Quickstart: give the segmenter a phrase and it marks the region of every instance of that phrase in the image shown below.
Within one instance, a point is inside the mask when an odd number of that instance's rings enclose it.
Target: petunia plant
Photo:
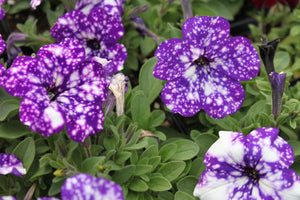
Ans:
[[[17,1],[1,1],[0,60],[0,199],[50,200],[65,199],[168,200],[242,199],[299,199],[300,151],[299,131],[300,117],[300,86],[299,82],[300,58],[300,33],[299,29],[300,11],[297,1],[262,1],[273,5],[269,8],[256,7],[251,1],[239,0],[207,0],[203,1],[179,0],[171,1],[95,0],[48,0],[38,1],[21,0]]]

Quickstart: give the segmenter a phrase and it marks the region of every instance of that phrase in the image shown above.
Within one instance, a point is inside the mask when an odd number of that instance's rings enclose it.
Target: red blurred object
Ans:
[[[299,0],[252,0],[252,1],[256,7],[264,7],[268,8],[273,6],[278,2],[286,6],[288,6],[292,9],[294,9],[297,5],[299,2]]]

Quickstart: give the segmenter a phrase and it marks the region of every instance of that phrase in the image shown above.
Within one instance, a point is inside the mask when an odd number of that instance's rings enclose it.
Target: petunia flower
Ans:
[[[6,0],[0,0],[0,20],[4,18],[5,14],[5,12],[3,8],[2,7],[2,3],[6,2],[4,1]]]
[[[99,178],[86,174],[81,173],[68,178],[67,178],[65,182],[61,188],[61,200],[71,200],[75,199],[82,200],[101,199],[106,200],[124,200],[122,189],[119,185],[107,179],[103,178]],[[60,200],[54,197],[39,197],[38,200]],[[4,197],[0,198],[0,200],[15,200],[17,199],[11,196]]]
[[[110,15],[121,17],[124,11],[124,6],[125,0],[78,0],[75,7],[76,10],[81,10],[84,14],[88,15],[93,8],[98,7],[104,8],[105,11]]]
[[[41,1],[42,0],[31,0],[31,3],[30,4],[33,9],[37,9],[35,8],[40,5]]]
[[[252,0],[253,3],[256,7],[261,8],[259,7],[264,7],[268,8],[272,7],[278,2],[285,6],[289,6],[292,9],[294,9],[297,5],[299,2],[299,0]]]
[[[100,103],[104,102],[107,96],[108,86],[104,77],[101,62],[98,57],[93,57],[89,60],[85,60],[85,52],[84,47],[72,39],[67,39],[58,44],[51,44],[43,46],[38,52],[36,58],[28,56],[17,57],[5,74],[6,80],[5,88],[8,93],[14,96],[20,97],[24,97],[20,105],[20,121],[26,125],[32,130],[37,132],[44,136],[48,136],[60,132],[65,124],[68,133],[71,139],[78,142],[83,142],[86,137],[95,133],[103,129],[103,125],[104,117]]]
[[[77,174],[77,175],[67,178],[61,189],[61,194],[62,200],[75,199],[101,199],[120,200],[124,200],[124,199],[121,187],[117,184],[112,181],[108,180],[104,178],[97,178],[88,174]]]
[[[95,56],[106,59],[111,62],[104,66],[104,76],[108,76],[122,69],[125,61],[127,57],[126,49],[123,44],[118,43],[114,42],[122,37],[124,33],[124,29],[122,24],[117,17],[112,16],[108,15],[104,9],[99,7],[97,7],[91,11],[87,17],[83,12],[78,10],[74,10],[65,14],[59,18],[56,24],[51,30],[51,34],[56,40],[60,41],[66,38],[70,38],[78,40],[85,48],[87,57],[91,56]]]
[[[270,199],[275,200],[295,200],[300,199],[300,179],[294,170],[289,169],[294,160],[294,154],[290,144],[278,136],[279,130],[274,128],[267,127],[254,130],[246,137],[241,133],[237,132],[221,131],[219,133],[220,138],[211,146],[205,155],[204,159],[204,163],[207,167],[201,175],[197,184],[194,190],[194,196],[198,197],[202,200],[225,199],[238,200],[242,199],[253,200]]]
[[[23,166],[21,162],[15,155],[4,153],[0,153],[0,174],[4,175],[9,174],[13,174],[21,177],[22,175],[26,174],[26,170]]]
[[[163,42],[158,47],[155,53],[158,60],[153,72],[155,77],[167,81],[162,91],[161,96],[164,103],[173,113],[178,113],[186,117],[195,115],[201,108],[213,118],[222,118],[237,111],[241,106],[244,99],[244,91],[240,81],[250,80],[258,74],[260,63],[258,54],[249,40],[243,37],[233,37],[229,38],[230,28],[229,22],[225,19],[221,17],[190,17],[182,26],[183,39],[174,38]]]
[[[5,69],[2,63],[0,61],[0,87],[2,87],[4,82],[4,75],[3,77],[5,70]],[[5,43],[3,39],[2,40],[2,35],[0,35],[0,54],[2,54],[4,52],[5,48]]]

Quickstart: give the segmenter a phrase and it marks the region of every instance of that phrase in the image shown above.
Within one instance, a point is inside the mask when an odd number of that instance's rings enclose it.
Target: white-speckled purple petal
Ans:
[[[81,10],[84,14],[88,15],[93,8],[98,7],[104,8],[108,14],[120,17],[123,12],[124,8],[123,3],[126,1],[124,0],[78,0],[75,7],[76,10]]]
[[[2,196],[1,198],[0,196],[0,200],[18,200],[18,199],[12,196]]]
[[[92,10],[88,16],[88,21],[92,24],[95,29],[94,31],[97,35],[101,34],[101,39],[107,43],[112,42],[114,42],[121,38],[124,34],[124,28],[119,18],[107,14],[107,13],[104,9],[100,7],[97,7]]]
[[[29,56],[24,56],[20,57],[17,57],[12,64],[10,68],[5,71],[5,75],[4,76],[5,82],[4,87],[7,92],[11,95],[19,97],[23,97],[26,93],[33,89],[41,87],[41,83],[36,74],[34,74],[32,70],[36,67],[37,63],[37,59]]]
[[[4,18],[5,14],[5,12],[3,8],[2,7],[2,3],[6,1],[4,0],[0,0],[0,20]]]
[[[249,80],[253,78],[258,74],[260,67],[260,60],[256,50],[254,48],[249,40],[243,37],[231,37],[228,41],[223,47],[210,58],[215,61],[211,62],[211,67],[220,73],[225,74],[239,81],[244,81]]]
[[[4,153],[0,153],[0,174],[4,175],[9,174],[13,174],[21,177],[22,175],[26,174],[26,170],[23,166],[21,162],[15,155]]]
[[[153,75],[157,78],[164,80],[171,80],[181,76],[185,69],[184,65],[187,63],[190,65],[189,63],[190,59],[183,56],[180,57],[181,54],[183,54],[183,49],[184,45],[182,40],[180,39],[175,38],[173,39],[167,40],[161,43],[158,47],[155,53],[155,55],[158,59],[158,61],[153,71]]]
[[[124,199],[121,187],[117,184],[112,181],[108,180],[104,178],[97,178],[93,176],[86,174],[77,174],[77,175],[67,178],[64,184],[61,189],[61,194],[62,200],[79,199],[83,199],[81,200],[88,199],[95,199],[124,200]]]
[[[247,141],[246,146],[247,155],[244,160],[249,163],[252,167],[255,163],[256,169],[260,170],[261,173],[265,173],[279,169],[287,168],[293,164],[294,158],[294,154],[293,150],[289,144],[284,140],[278,136],[279,130],[275,128],[267,127],[269,128],[263,128],[257,129],[251,132],[247,137]]]
[[[5,78],[4,77],[5,69],[2,63],[0,63],[0,87],[2,87],[4,83]]]
[[[73,10],[59,17],[56,23],[53,27],[50,32],[51,34],[56,40],[61,41],[65,38],[80,39],[82,39],[84,34],[88,33],[89,35],[84,36],[93,38],[94,36],[91,29],[91,25],[88,20],[86,15],[84,15],[81,11],[77,10]]]
[[[33,9],[37,9],[35,8],[40,5],[41,1],[42,0],[31,0],[31,3],[30,4]]]
[[[206,72],[205,71],[205,75],[203,79],[197,81],[201,81],[199,89],[199,93],[201,93],[203,97],[202,99],[202,107],[208,115],[214,118],[222,118],[226,116],[234,113],[239,110],[243,102],[245,94],[241,83],[234,79],[228,76],[221,74],[216,71]]]
[[[0,54],[4,52],[5,48],[5,42],[2,38],[2,36],[0,33]],[[0,1],[0,3],[1,3],[1,2]]]
[[[202,17],[195,17],[187,19],[183,25],[182,30],[183,35],[183,39],[188,41],[193,44],[197,44],[202,47],[205,48],[206,54],[209,57],[215,54],[215,52],[219,50],[228,39],[230,31],[230,26],[229,22],[225,18],[219,17],[211,17],[206,16]]]
[[[28,125],[30,129],[39,133],[44,136],[48,137],[53,134],[57,133],[63,129],[65,121],[65,115],[62,109],[61,109],[56,101],[51,101],[47,93],[47,90],[43,88],[39,90],[33,90],[27,93],[24,99],[21,101],[19,114],[20,116],[20,120],[23,124]]]
[[[66,104],[61,106],[65,109],[66,117],[66,125],[67,131],[71,139],[77,142],[83,142],[85,138],[91,135],[93,135],[103,129],[104,117],[104,116],[101,105],[93,104],[94,105],[83,104],[76,101],[70,98],[71,104]]]
[[[295,200],[300,198],[300,179],[294,170],[288,168],[291,164],[294,158],[292,150],[288,143],[281,138],[277,136],[279,131],[277,129],[268,127],[254,130],[245,138],[243,133],[222,131],[219,133],[220,137],[208,150],[204,158],[204,164],[208,167],[201,175],[194,191],[194,195],[198,197],[202,200],[225,199],[231,199],[235,200],[244,199],[250,200],[271,199],[286,200],[291,199]],[[222,198],[220,195],[224,195]]]

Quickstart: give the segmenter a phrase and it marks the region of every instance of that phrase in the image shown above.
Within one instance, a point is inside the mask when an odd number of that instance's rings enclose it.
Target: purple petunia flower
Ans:
[[[86,16],[82,11],[76,10],[71,11],[60,17],[55,25],[51,30],[51,34],[56,40],[60,41],[66,38],[72,38],[78,40],[85,48],[87,57],[91,56],[95,56],[106,59],[111,62],[104,66],[104,75],[109,76],[118,71],[122,69],[127,56],[126,48],[122,44],[114,42],[122,37],[124,33],[124,29],[122,24],[117,17],[108,15],[103,8],[96,7]]]
[[[58,44],[52,44],[44,46],[39,50],[36,57],[23,56],[16,58],[9,69],[5,73],[6,80],[5,89],[11,95],[25,98],[21,101],[19,114],[21,122],[29,126],[29,128],[45,136],[49,136],[62,130],[65,125],[71,139],[78,142],[83,142],[86,137],[95,133],[103,129],[104,116],[100,104],[105,101],[108,90],[108,86],[103,74],[102,66],[97,57],[93,57],[85,61],[85,52],[84,47],[72,39],[67,39]]]
[[[182,31],[183,35],[183,40],[176,38],[165,41],[159,45],[155,53],[158,60],[153,72],[155,77],[167,81],[161,93],[162,99],[168,108],[174,113],[178,113],[184,116],[194,116],[201,108],[212,117],[217,118],[222,118],[227,115],[234,113],[240,108],[244,99],[244,91],[242,86],[239,81],[245,81],[251,79],[257,75],[259,70],[260,64],[258,53],[253,47],[249,40],[243,37],[233,37],[229,38],[230,26],[228,21],[221,17],[194,17],[187,20],[183,25]]]
[[[3,85],[4,79],[3,75],[5,71],[5,69],[2,63],[0,63],[0,87],[4,86]],[[5,49],[5,43],[3,39],[2,40],[2,35],[0,35],[0,54],[2,54]]]
[[[104,178],[97,178],[93,176],[86,174],[78,174],[76,175],[68,178],[65,182],[61,189],[61,192],[62,200],[75,199],[96,199],[96,196],[99,200],[100,199],[123,200],[125,200],[124,199],[121,187],[117,184],[112,181],[108,180]]]
[[[294,160],[294,154],[290,144],[278,136],[279,130],[274,128],[261,128],[253,131],[246,137],[241,133],[222,131],[218,133],[220,137],[209,149],[204,158],[204,164],[208,167],[201,175],[194,191],[194,196],[198,197],[202,200],[221,199],[229,199],[236,200],[245,199],[254,200],[267,199],[290,200],[300,199],[300,179],[294,170],[289,169]]]
[[[92,9],[99,6],[100,7],[104,8],[105,11],[110,15],[119,16],[120,18],[124,10],[124,6],[125,0],[78,0],[75,7],[76,10],[81,10],[84,14],[88,15]]]
[[[41,0],[31,0],[31,3],[30,4],[33,9],[37,9],[36,8],[39,4],[40,6]]]
[[[0,0],[0,20],[4,18],[5,14],[5,12],[3,8],[2,7],[2,3],[6,2],[4,1],[6,0]]]
[[[15,198],[16,197],[10,196],[2,196],[1,198],[0,196],[0,200],[19,200]]]
[[[26,170],[23,166],[21,162],[15,155],[4,153],[0,153],[0,174],[4,175],[9,174],[13,174],[21,177],[22,175],[26,174]]]

